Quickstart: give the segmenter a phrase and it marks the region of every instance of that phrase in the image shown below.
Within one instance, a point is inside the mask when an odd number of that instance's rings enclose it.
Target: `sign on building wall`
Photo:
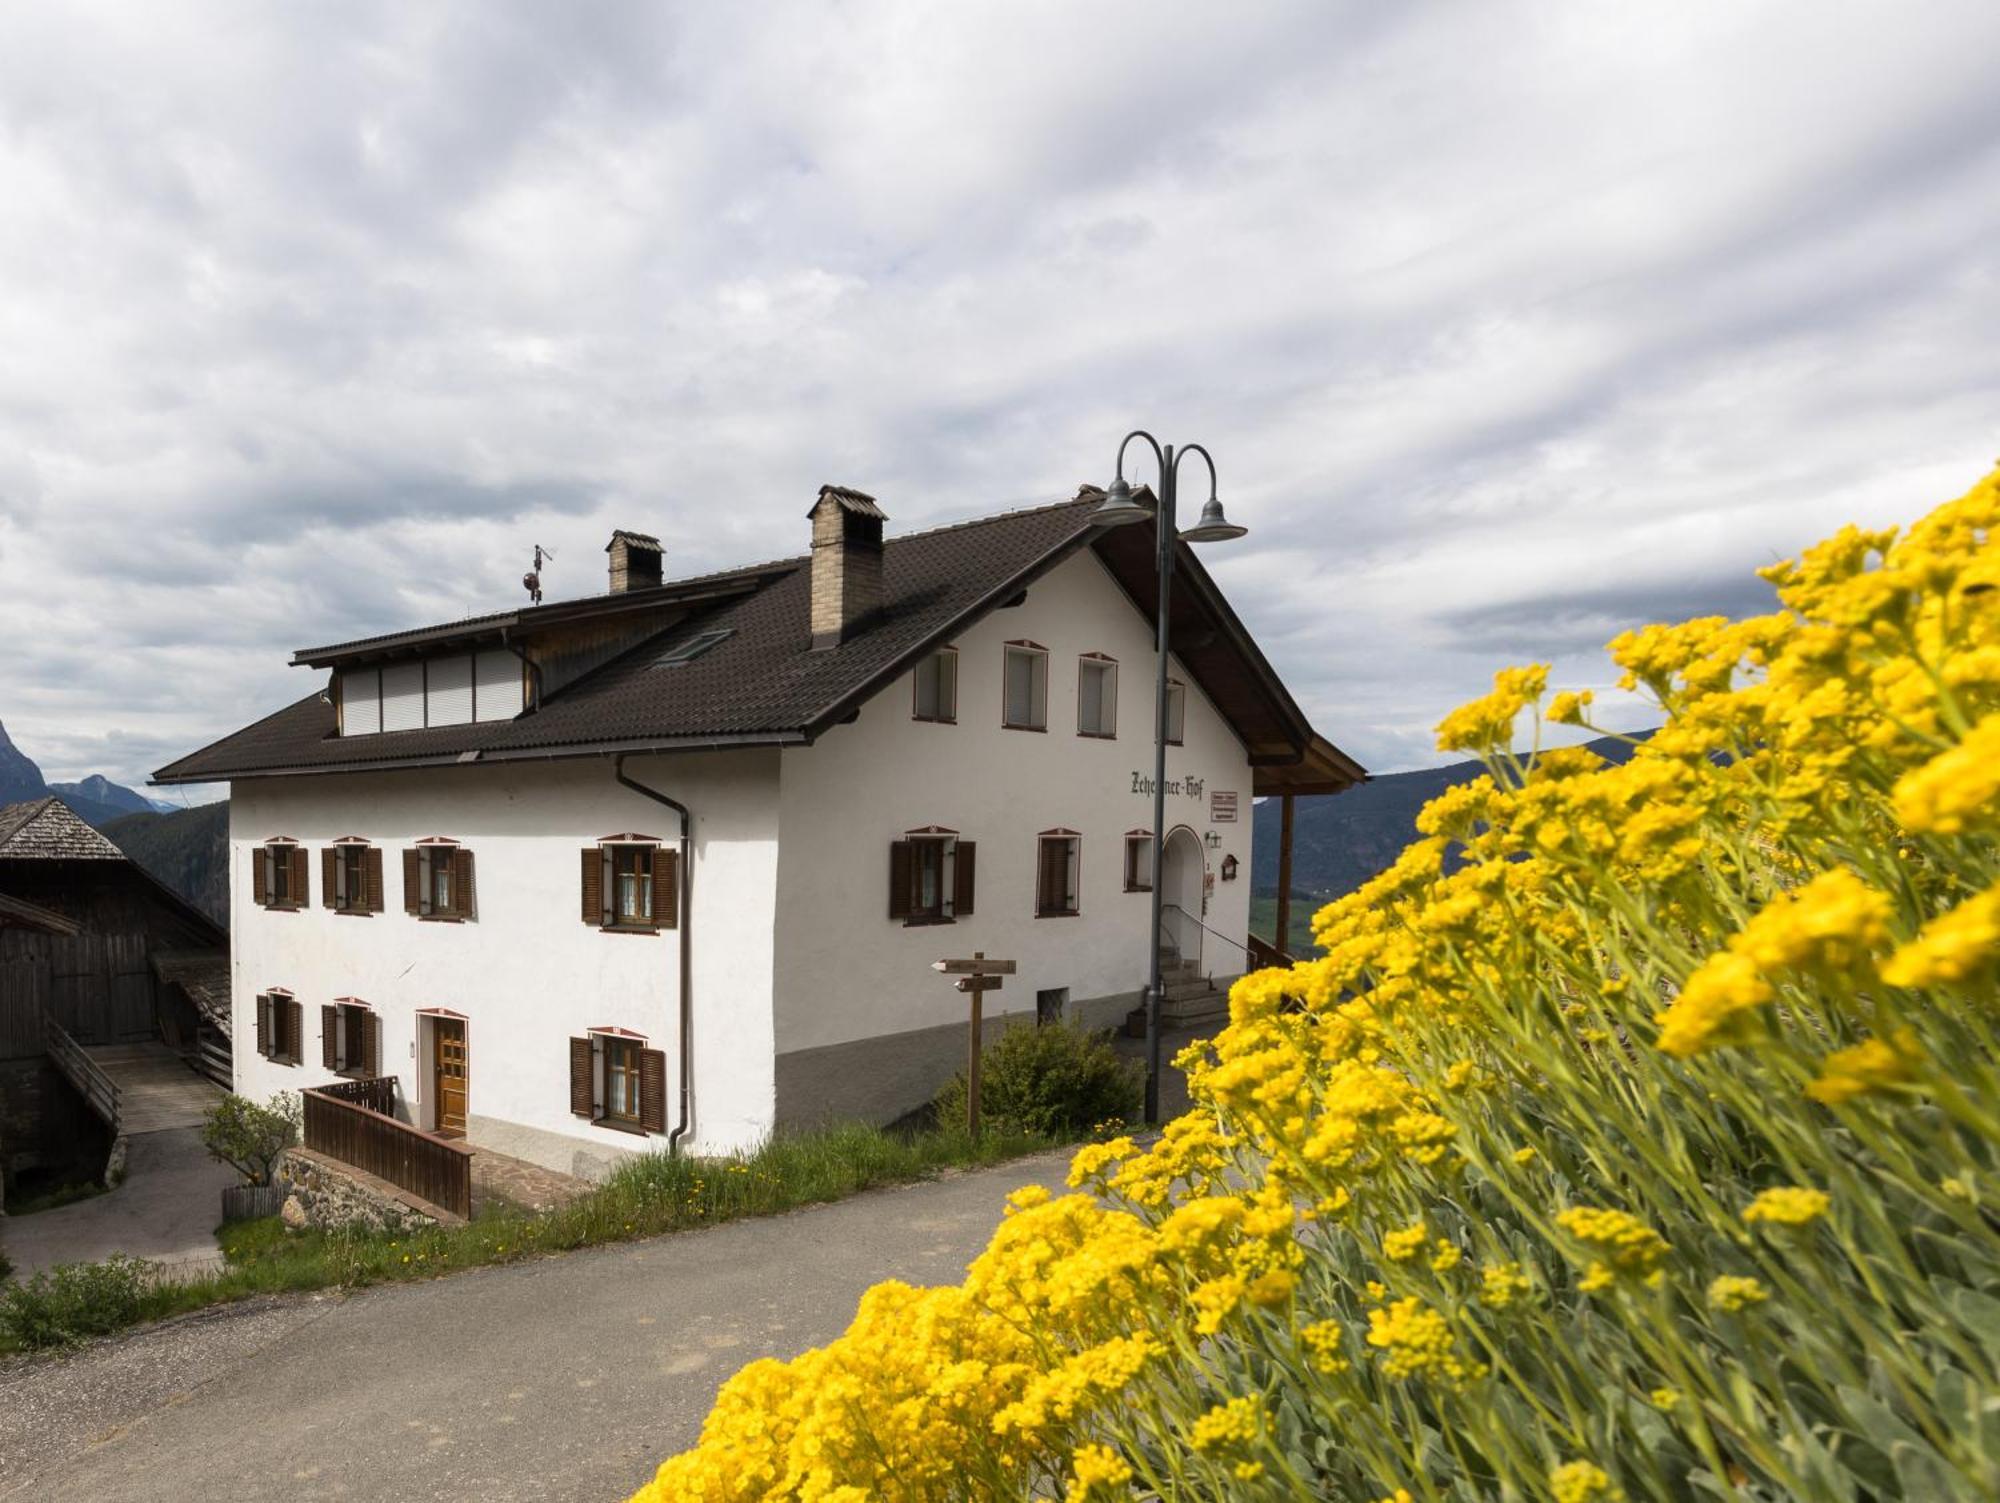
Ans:
[[[1210,822],[1215,823],[1238,822],[1238,791],[1212,790],[1210,794]]]

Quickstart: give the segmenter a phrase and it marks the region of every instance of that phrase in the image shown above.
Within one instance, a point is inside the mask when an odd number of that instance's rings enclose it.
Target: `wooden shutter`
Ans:
[[[666,1131],[666,1073],[665,1054],[662,1050],[643,1049],[638,1051],[640,1062],[640,1125],[647,1133],[661,1133]]]
[[[338,1009],[331,1005],[323,1005],[321,1009],[322,1019],[323,1067],[329,1071],[337,1071],[339,1067],[338,1050]]]
[[[456,848],[450,851],[453,911],[455,917],[469,919],[473,917],[476,907],[474,884],[474,861],[472,852],[463,848]]]
[[[907,840],[892,841],[890,849],[889,902],[889,918],[908,920],[912,912],[911,898],[913,878],[914,842]]]
[[[955,848],[953,892],[953,917],[965,917],[973,914],[976,877],[975,861],[976,847],[974,842],[958,841]]]
[[[572,1037],[569,1041],[570,1071],[570,1109],[573,1114],[588,1118],[594,1116],[593,1053],[591,1041],[586,1037]]]
[[[679,854],[677,850],[657,848],[654,855],[654,922],[657,927],[677,928],[679,913]]]
[[[260,907],[269,905],[268,870],[267,864],[269,847],[259,846],[252,848],[249,854],[252,877],[253,902]]]
[[[583,923],[600,928],[605,924],[603,854],[599,847],[585,847],[581,853],[581,916]]]
[[[298,908],[309,906],[308,878],[308,862],[306,850],[302,845],[289,848],[292,886],[291,906]]]
[[[402,851],[403,881],[406,913],[414,916],[420,914],[422,894],[420,852],[412,847]]]
[[[258,1053],[268,1058],[272,1052],[271,1044],[272,1032],[270,1016],[274,999],[265,995],[259,995],[256,999],[256,1045]]]
[[[384,891],[383,854],[380,848],[371,847],[365,853],[364,859],[366,888],[365,905],[368,911],[378,913],[384,910],[385,895]]]
[[[358,1065],[372,1076],[380,1076],[380,1018],[370,1010],[357,1010],[361,1036]]]
[[[322,901],[324,907],[331,908],[336,907],[337,870],[338,850],[333,847],[324,847],[322,851]]]
[[[303,1057],[303,1004],[295,999],[284,1001],[282,1015],[284,1026],[283,1042],[280,1050],[287,1062],[295,1065],[301,1062]]]

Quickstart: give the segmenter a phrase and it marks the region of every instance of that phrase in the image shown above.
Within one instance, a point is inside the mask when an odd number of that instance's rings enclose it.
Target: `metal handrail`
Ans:
[[[1251,952],[1248,945],[1216,930],[1204,923],[1198,916],[1189,913],[1178,904],[1168,902],[1162,904],[1163,911],[1171,910],[1193,923],[1201,930],[1239,949],[1248,961],[1251,957]]]

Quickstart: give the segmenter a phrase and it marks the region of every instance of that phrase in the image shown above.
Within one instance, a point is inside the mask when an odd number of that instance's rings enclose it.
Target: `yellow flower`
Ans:
[[[1959,744],[1900,777],[1894,789],[1896,815],[1909,830],[1943,836],[1954,835],[1992,823],[1996,801],[2000,801],[2000,713],[1986,715]]]
[[[1828,1104],[1836,1104],[1911,1078],[1910,1057],[1917,1049],[1914,1035],[1905,1030],[1898,1038],[1899,1049],[1881,1039],[1871,1039],[1830,1053],[1822,1063],[1819,1076],[1805,1087],[1806,1094],[1813,1099]]]
[[[1669,1386],[1662,1386],[1652,1390],[1649,1395],[1649,1402],[1655,1407],[1664,1411],[1678,1408],[1683,1401],[1683,1395],[1679,1389]]]
[[[1428,1375],[1455,1381],[1485,1375],[1485,1366],[1460,1354],[1448,1319],[1413,1296],[1369,1312],[1370,1328],[1366,1338],[1369,1345],[1383,1351],[1383,1372],[1392,1379]]]
[[[1503,1309],[1510,1307],[1516,1300],[1530,1292],[1532,1286],[1518,1262],[1509,1261],[1487,1266],[1481,1270],[1481,1285],[1480,1302],[1490,1308]]]
[[[1241,1448],[1255,1443],[1264,1428],[1265,1414],[1261,1401],[1250,1397],[1241,1397],[1211,1408],[1197,1419],[1190,1433],[1190,1442],[1194,1450],[1204,1454]]]
[[[1350,1365],[1342,1354],[1345,1342],[1345,1331],[1339,1322],[1328,1320],[1314,1323],[1301,1329],[1299,1335],[1309,1351],[1311,1365],[1322,1374],[1334,1375],[1347,1371]]]
[[[1994,966],[2000,958],[2000,886],[1979,895],[1925,924],[1916,938],[1898,949],[1881,967],[1881,977],[1894,986],[1914,988],[1962,982]]]
[[[1769,1299],[1769,1292],[1757,1278],[1725,1275],[1717,1277],[1709,1285],[1706,1292],[1707,1301],[1711,1307],[1727,1312],[1734,1313]]]
[[[1558,1224],[1599,1256],[1586,1278],[1585,1288],[1602,1288],[1612,1277],[1629,1277],[1649,1284],[1657,1281],[1659,1267],[1670,1248],[1662,1237],[1626,1212],[1607,1209],[1573,1207],[1560,1212],[1555,1218]]]
[[[1382,1245],[1384,1256],[1393,1262],[1408,1261],[1423,1249],[1428,1239],[1428,1231],[1421,1222],[1413,1226],[1384,1234]]]
[[[1586,1461],[1573,1461],[1554,1468],[1549,1477],[1551,1493],[1556,1503],[1608,1503],[1625,1495],[1602,1468]]]
[[[1569,725],[1583,725],[1586,721],[1586,712],[1594,700],[1594,693],[1588,689],[1578,692],[1563,692],[1556,695],[1551,702],[1547,712],[1547,719],[1553,723]]]
[[[1778,1187],[1760,1192],[1742,1214],[1745,1222],[1764,1222],[1787,1226],[1803,1226],[1824,1215],[1830,1207],[1830,1198],[1823,1192],[1812,1188]]]
[[[1107,1503],[1133,1479],[1133,1470],[1117,1452],[1102,1444],[1088,1444],[1074,1452],[1071,1459],[1072,1482],[1066,1495],[1067,1503]]]
[[[1437,727],[1437,749],[1483,751],[1495,748],[1504,749],[1511,743],[1514,722],[1521,710],[1535,703],[1546,689],[1549,665],[1534,665],[1529,667],[1504,669],[1496,674],[1492,692],[1453,711]]]

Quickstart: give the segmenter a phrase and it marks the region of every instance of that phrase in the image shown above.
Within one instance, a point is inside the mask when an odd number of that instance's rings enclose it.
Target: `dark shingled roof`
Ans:
[[[48,859],[125,860],[118,847],[88,824],[57,797],[51,796],[0,808],[0,859]]]
[[[632,595],[669,604],[693,597],[694,609],[636,646],[547,696],[538,709],[511,720],[338,738],[333,709],[318,692],[158,771],[156,782],[206,782],[253,776],[589,754],[610,751],[810,742],[920,657],[1103,533],[1090,520],[1102,494],[1088,487],[1072,500],[888,539],[883,546],[883,606],[837,647],[811,648],[808,560],[803,557],[671,583]],[[495,627],[569,621],[628,608],[616,594],[299,652],[293,660],[325,662],[381,642],[456,641]],[[1232,615],[1224,624],[1247,677],[1256,678],[1299,756],[1316,737]],[[672,666],[659,666],[660,657],[696,634],[726,630],[729,634],[710,650]],[[1358,766],[1320,742],[1336,759],[1325,776],[1342,786],[1364,776]],[[1214,590],[1184,550],[1193,585]]]

